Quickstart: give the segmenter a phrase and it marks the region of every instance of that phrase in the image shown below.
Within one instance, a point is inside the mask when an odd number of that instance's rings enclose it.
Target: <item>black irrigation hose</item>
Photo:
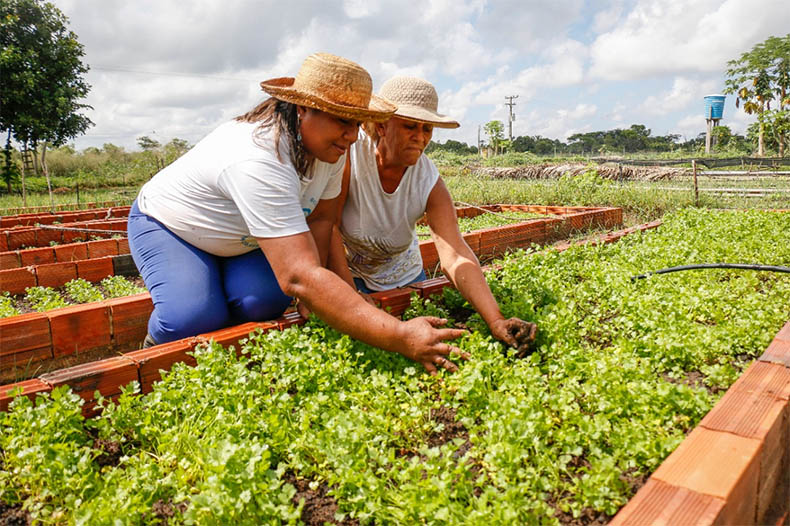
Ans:
[[[697,269],[720,268],[742,269],[746,270],[769,271],[773,272],[790,273],[790,267],[753,264],[709,263],[711,264],[705,264],[685,265],[662,269],[631,277],[632,282],[638,279],[642,279],[654,274],[662,274],[679,271]]]

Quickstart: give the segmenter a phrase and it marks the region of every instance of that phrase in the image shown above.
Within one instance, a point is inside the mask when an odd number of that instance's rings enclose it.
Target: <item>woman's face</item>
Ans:
[[[433,125],[425,123],[419,123],[394,117],[377,127],[379,138],[377,148],[385,164],[405,166],[411,166],[417,163],[424,150],[430,142],[432,137]]]
[[[297,110],[300,118],[300,130],[303,144],[309,154],[322,161],[329,163],[336,163],[340,158],[357,139],[360,121],[340,117],[315,109],[299,106]]]

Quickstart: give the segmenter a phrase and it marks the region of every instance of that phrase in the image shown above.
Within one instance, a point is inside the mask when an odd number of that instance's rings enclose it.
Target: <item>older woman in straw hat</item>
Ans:
[[[339,232],[345,247],[345,259],[337,238],[333,247],[331,267],[349,283],[353,282],[361,292],[383,291],[425,279],[415,226],[425,213],[446,276],[483,317],[495,337],[525,352],[535,336],[536,326],[516,318],[505,319],[491,293],[477,259],[460,234],[453,201],[434,164],[422,153],[431,140],[433,128],[456,128],[460,124],[437,112],[438,98],[433,86],[420,78],[396,77],[386,82],[379,91],[379,96],[399,106],[393,117],[383,122],[367,122],[350,152],[350,173],[346,174],[341,198],[344,202]]]
[[[269,319],[279,316],[295,296],[334,327],[372,345],[403,354],[436,372],[434,364],[445,363],[448,370],[456,367],[444,356],[461,352],[444,341],[460,336],[461,331],[441,328],[439,319],[425,318],[403,322],[367,304],[356,292],[321,263],[326,263],[347,149],[355,142],[361,121],[382,121],[390,117],[396,106],[372,94],[371,76],[356,63],[330,54],[313,54],[305,60],[295,78],[277,78],[260,83],[271,98],[213,131],[182,157],[152,178],[141,190],[129,216],[128,229],[131,252],[155,303],[145,345],[162,343],[244,321]]]

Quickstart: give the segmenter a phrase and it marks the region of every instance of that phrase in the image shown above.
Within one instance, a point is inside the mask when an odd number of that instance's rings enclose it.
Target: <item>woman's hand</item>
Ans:
[[[470,354],[446,342],[460,337],[467,333],[463,330],[442,328],[448,320],[430,316],[414,318],[403,323],[402,329],[404,349],[397,349],[399,353],[410,359],[423,365],[431,375],[437,374],[437,366],[452,372],[458,371],[458,366],[447,357],[470,359]]]
[[[504,342],[513,347],[517,350],[517,357],[522,358],[531,353],[531,346],[535,339],[537,331],[537,324],[526,322],[518,318],[513,317],[508,319],[499,319],[492,323],[489,327],[494,337]]]

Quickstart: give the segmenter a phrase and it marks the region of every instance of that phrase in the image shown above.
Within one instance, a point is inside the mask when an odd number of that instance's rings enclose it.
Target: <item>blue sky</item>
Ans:
[[[94,109],[87,114],[97,124],[74,142],[78,149],[110,142],[135,150],[137,136],[148,135],[164,143],[175,137],[195,143],[217,125],[245,111],[263,98],[257,82],[268,78],[295,75],[302,60],[312,52],[327,51],[355,60],[371,73],[375,89],[393,75],[416,75],[434,83],[440,96],[440,111],[462,122],[458,130],[437,130],[433,138],[442,141],[450,138],[476,144],[478,126],[494,119],[506,121],[505,95],[518,95],[513,135],[539,135],[564,140],[573,133],[645,124],[656,136],[674,132],[690,139],[705,129],[703,96],[723,90],[726,63],[770,36],[783,36],[790,32],[790,10],[786,0],[605,0],[601,1],[455,0],[388,1],[380,0],[294,1],[252,0],[54,0],[85,47],[92,91],[87,101]],[[722,122],[741,134],[753,119],[734,107],[734,97],[728,97]]]

